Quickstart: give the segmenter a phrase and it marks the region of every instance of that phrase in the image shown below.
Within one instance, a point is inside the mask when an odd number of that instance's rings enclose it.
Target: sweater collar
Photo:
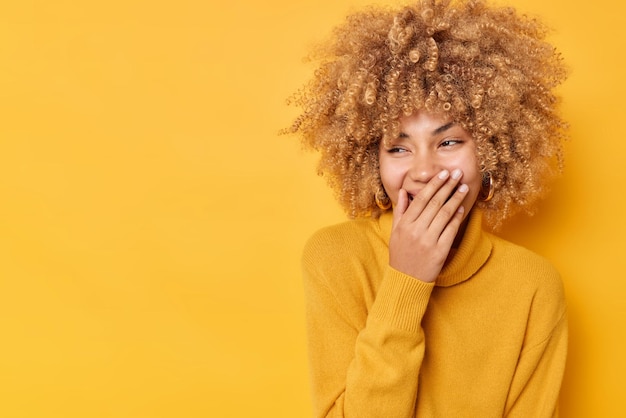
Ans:
[[[459,247],[456,251],[452,258],[447,261],[435,282],[435,286],[446,287],[453,286],[466,280],[473,276],[485,263],[491,254],[492,248],[492,244],[487,235],[482,229],[482,212],[478,209],[473,209],[469,215],[469,219],[464,236]],[[379,221],[380,228],[383,239],[388,247],[391,231],[393,215],[390,210],[380,216]]]

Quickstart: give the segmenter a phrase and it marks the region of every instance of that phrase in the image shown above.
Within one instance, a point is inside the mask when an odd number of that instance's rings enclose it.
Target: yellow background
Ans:
[[[346,12],[370,0],[263,1],[237,0],[221,2],[194,0],[24,1],[2,1],[0,18],[0,417],[302,417],[310,415],[299,257],[304,240],[319,227],[345,219],[322,180],[315,176],[314,157],[302,152],[295,139],[276,135],[297,113],[283,101],[309,77],[311,68],[300,61],[311,44],[325,37]],[[548,257],[562,272],[571,309],[571,345],[561,405],[566,417],[618,417],[626,413],[623,379],[626,375],[625,189],[624,86],[626,7],[616,0],[590,5],[563,0],[515,0],[519,9],[540,15],[556,30],[552,36],[571,68],[571,77],[561,89],[565,100],[563,110],[572,127],[565,175],[535,218],[518,220],[502,234]]]

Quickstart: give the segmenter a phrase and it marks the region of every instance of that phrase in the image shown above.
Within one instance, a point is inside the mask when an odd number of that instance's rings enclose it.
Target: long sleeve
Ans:
[[[359,329],[356,318],[349,314],[329,288],[312,276],[307,280],[307,324],[309,332],[309,350],[316,416],[341,417],[410,417],[415,415],[419,368],[424,355],[425,344],[423,330],[419,325],[432,287],[389,268],[363,328]]]
[[[357,264],[351,263],[340,264],[327,262],[322,258],[310,256],[311,246],[304,256],[304,270],[310,362],[313,392],[313,400],[316,417],[415,417],[419,370],[424,355],[425,345],[424,334],[420,324],[425,311],[433,285],[424,283],[403,274],[387,266],[382,271],[382,280],[368,311],[362,290],[364,277]],[[318,255],[318,250],[325,247],[318,246],[313,252]]]

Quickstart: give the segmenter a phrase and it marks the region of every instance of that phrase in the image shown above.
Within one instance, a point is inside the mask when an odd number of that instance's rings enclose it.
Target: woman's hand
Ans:
[[[457,169],[450,173],[445,169],[430,180],[411,200],[407,191],[402,188],[399,193],[398,201],[393,210],[393,221],[389,247],[389,264],[395,269],[425,282],[433,282],[437,277],[449,253],[463,219],[464,209],[461,204],[467,193],[469,187],[463,183],[458,187],[462,174],[461,170]]]

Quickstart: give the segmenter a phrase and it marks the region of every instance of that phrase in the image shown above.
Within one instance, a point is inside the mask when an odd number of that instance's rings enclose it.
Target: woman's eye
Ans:
[[[454,139],[449,139],[451,140],[446,140],[441,143],[440,146],[445,147],[454,146],[452,145],[460,144],[462,141]]]
[[[400,153],[405,152],[407,151],[403,148],[399,147],[392,147],[388,149],[389,154],[390,153]]]

